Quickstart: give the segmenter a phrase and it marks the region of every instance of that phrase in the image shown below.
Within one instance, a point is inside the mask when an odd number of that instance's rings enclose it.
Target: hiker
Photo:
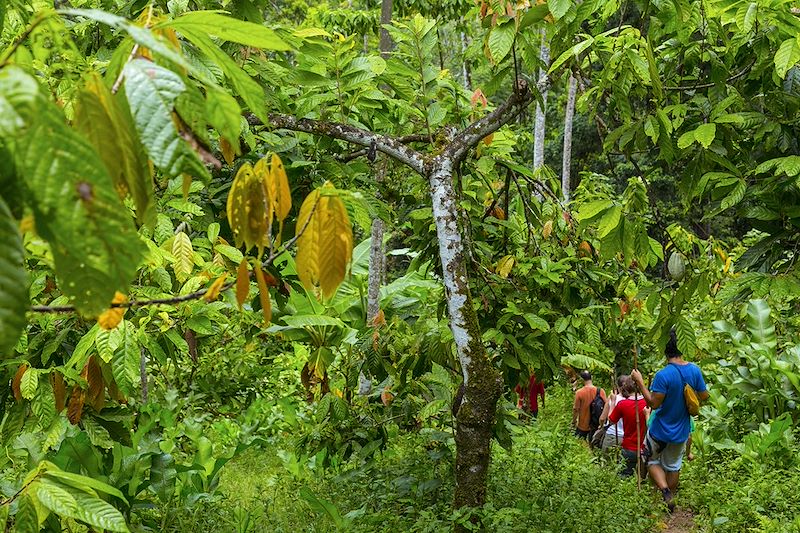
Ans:
[[[583,387],[576,392],[573,407],[572,420],[572,424],[575,429],[575,435],[580,438],[588,441],[590,437],[599,427],[599,420],[606,403],[606,396],[605,392],[602,388],[594,386],[590,372],[583,370],[578,374],[583,381]]]
[[[639,370],[633,369],[631,376],[651,408],[659,410],[646,434],[644,454],[647,460],[649,475],[661,494],[670,511],[674,510],[673,494],[678,484],[686,442],[690,434],[691,417],[687,403],[687,398],[691,398],[691,392],[686,390],[686,384],[693,390],[697,400],[703,401],[710,397],[701,371],[697,365],[685,361],[677,345],[675,330],[671,330],[665,349],[668,364],[657,372],[648,391]]]
[[[630,376],[621,376],[620,388],[623,398],[618,402],[608,418],[610,423],[615,424],[619,421],[623,421],[624,434],[621,444],[621,452],[623,460],[623,468],[620,474],[622,478],[632,476],[636,470],[647,428],[647,407],[643,397],[636,392],[636,385]]]
[[[688,438],[686,442],[685,454],[687,461],[693,461],[695,457],[692,451],[692,434],[694,433],[696,425],[694,417],[690,417],[690,433]],[[652,425],[659,410],[657,409],[652,411],[652,413],[648,419],[648,427]]]
[[[543,383],[537,380],[535,373],[531,373],[527,387],[520,384],[516,386],[515,391],[519,396],[517,408],[522,409],[528,413],[533,418],[537,418],[539,406],[538,399],[541,396],[541,405],[544,409],[545,392]]]
[[[618,420],[615,424],[609,424],[607,428],[604,426],[607,424],[609,415],[613,410],[617,403],[624,398],[622,391],[622,385],[626,378],[630,380],[629,376],[619,376],[616,381],[617,386],[609,396],[602,414],[600,418],[600,431],[605,428],[605,432],[601,440],[596,436],[592,439],[598,439],[596,446],[600,447],[602,451],[607,451],[620,445],[624,435],[624,424],[623,419]]]

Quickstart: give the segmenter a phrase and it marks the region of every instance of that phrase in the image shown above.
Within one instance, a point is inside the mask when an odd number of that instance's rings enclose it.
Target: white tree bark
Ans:
[[[462,62],[462,80],[464,87],[469,90],[471,85],[471,81],[468,67],[466,57],[466,52],[468,45],[467,37],[465,32],[460,32],[460,47]]]
[[[533,161],[534,169],[541,167],[544,163],[545,120],[545,108],[537,102],[535,114],[534,135],[534,148]],[[547,40],[546,30],[542,28],[541,33],[540,58],[544,66],[539,72],[538,81],[537,85],[544,88],[541,90],[542,102],[546,107],[547,95],[547,67],[550,61],[550,52]]]
[[[563,200],[565,204],[570,201],[571,193],[571,183],[570,179],[571,167],[572,143],[572,135],[577,89],[577,79],[571,74],[568,83],[568,95],[565,112],[564,127],[564,137],[562,157],[562,188]]]

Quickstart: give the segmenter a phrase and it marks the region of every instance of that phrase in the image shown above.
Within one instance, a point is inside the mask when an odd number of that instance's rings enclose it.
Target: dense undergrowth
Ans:
[[[271,445],[251,448],[223,468],[218,494],[184,509],[167,506],[158,511],[165,531],[182,532],[196,531],[275,532],[308,531],[394,531],[429,532],[450,530],[455,522],[467,523],[465,515],[451,511],[453,439],[444,431],[424,429],[416,433],[392,432],[388,448],[368,462],[353,460],[335,467],[322,467],[319,458],[296,458],[290,440],[275,439]],[[509,452],[495,443],[487,506],[478,511],[487,532],[595,532],[621,530],[631,533],[661,531],[668,517],[655,492],[645,483],[639,493],[634,480],[619,480],[612,459],[599,457],[572,436],[568,427],[571,391],[560,385],[548,390],[548,402],[538,421],[514,428],[513,449]],[[795,489],[800,481],[798,467],[766,469],[751,465],[736,456],[699,449],[696,460],[685,464],[677,505],[692,509],[698,532],[755,532],[770,533],[800,531],[800,494]]]

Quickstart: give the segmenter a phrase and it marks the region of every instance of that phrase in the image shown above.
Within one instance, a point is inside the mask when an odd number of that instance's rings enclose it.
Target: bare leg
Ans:
[[[658,489],[664,489],[669,487],[667,480],[667,474],[664,470],[660,465],[648,465],[648,470],[652,481]]]
[[[676,489],[679,481],[680,471],[675,472],[666,472],[666,482],[670,490],[674,492]]]

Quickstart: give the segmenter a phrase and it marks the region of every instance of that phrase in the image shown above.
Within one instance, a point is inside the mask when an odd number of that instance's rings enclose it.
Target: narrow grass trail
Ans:
[[[694,518],[694,513],[688,508],[682,508],[678,507],[675,511],[666,521],[666,528],[659,530],[663,533],[691,533],[697,530]]]

